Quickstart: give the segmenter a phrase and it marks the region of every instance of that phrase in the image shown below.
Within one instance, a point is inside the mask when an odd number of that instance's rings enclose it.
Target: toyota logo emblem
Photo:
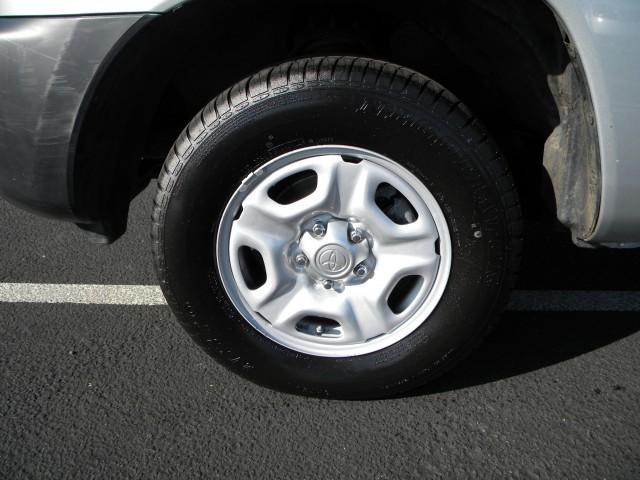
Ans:
[[[316,258],[317,258],[318,267],[323,271],[329,274],[335,274],[344,271],[349,265],[349,259],[344,248],[337,245],[327,245],[320,250]]]

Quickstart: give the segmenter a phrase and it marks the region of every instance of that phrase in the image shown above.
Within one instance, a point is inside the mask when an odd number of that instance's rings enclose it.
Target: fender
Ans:
[[[54,2],[50,0],[4,0],[0,6],[0,16],[46,16],[79,15],[113,14],[120,13],[160,13],[171,9],[185,2],[185,0],[118,0],[98,1],[76,0],[58,0]]]
[[[640,150],[639,124],[640,120],[640,64],[637,60],[640,56],[640,3],[634,0],[546,0],[571,38],[583,68],[594,110],[601,166],[601,194],[598,220],[594,230],[585,240],[590,243],[619,247],[632,246],[640,241]]]

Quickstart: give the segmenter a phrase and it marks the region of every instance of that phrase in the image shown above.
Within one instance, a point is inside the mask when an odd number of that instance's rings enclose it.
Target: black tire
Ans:
[[[159,176],[152,231],[154,255],[161,286],[175,315],[196,342],[223,365],[254,382],[283,391],[312,396],[354,398],[391,396],[413,388],[442,374],[463,357],[485,336],[507,300],[517,269],[521,247],[521,216],[516,189],[506,164],[493,141],[464,105],[437,83],[412,70],[376,60],[348,57],[324,57],[298,60],[261,71],[223,92],[198,113],[178,138]],[[435,310],[419,328],[396,344],[371,354],[340,358],[317,357],[289,350],[261,335],[235,309],[220,282],[214,250],[217,228],[223,208],[243,178],[251,171],[282,153],[304,146],[327,144],[353,145],[372,150],[397,161],[423,181],[439,203],[447,219],[453,246],[453,262],[447,289]],[[480,239],[473,234],[481,229]]]

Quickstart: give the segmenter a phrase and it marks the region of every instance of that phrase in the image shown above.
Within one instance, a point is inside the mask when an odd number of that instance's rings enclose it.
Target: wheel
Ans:
[[[497,148],[468,110],[440,85],[409,69],[375,60],[346,57],[301,59],[264,70],[242,81],[212,100],[190,123],[177,140],[159,176],[152,231],[156,267],[164,294],[179,321],[205,351],[236,373],[270,388],[306,395],[346,398],[380,397],[398,394],[439,376],[467,354],[484,337],[506,301],[515,276],[520,250],[520,209],[513,181]]]

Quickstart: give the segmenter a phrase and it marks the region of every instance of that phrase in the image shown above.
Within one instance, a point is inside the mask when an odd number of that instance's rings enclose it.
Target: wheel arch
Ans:
[[[354,54],[385,59],[414,69],[439,81],[465,102],[486,125],[506,153],[522,196],[525,216],[540,214],[539,197],[546,198],[552,213],[581,240],[594,230],[598,216],[601,188],[598,138],[589,91],[578,54],[563,26],[543,0],[529,2],[520,0],[473,2],[435,0],[415,11],[401,11],[385,2],[329,2],[323,12],[291,9],[255,1],[251,6],[230,4],[214,5],[209,2],[189,2],[180,9],[158,16],[137,32],[117,54],[87,100],[86,116],[79,127],[74,176],[74,205],[93,223],[87,228],[107,231],[112,240],[124,232],[129,201],[159,169],[161,162],[181,130],[204,104],[234,82],[264,67],[301,56],[324,54]],[[240,9],[254,12],[249,19]],[[233,21],[242,14],[243,22]]]

